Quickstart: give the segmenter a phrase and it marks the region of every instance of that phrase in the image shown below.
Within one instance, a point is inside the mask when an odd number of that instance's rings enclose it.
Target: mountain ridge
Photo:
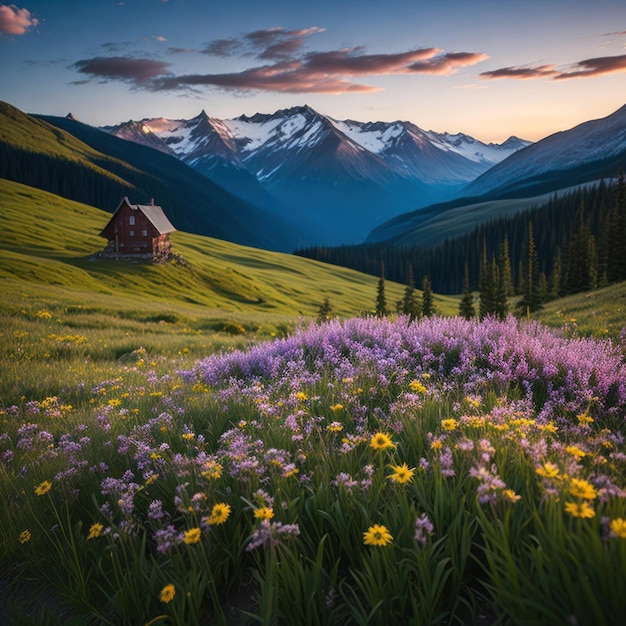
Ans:
[[[397,241],[407,245],[411,231],[417,231],[430,222],[430,228],[439,221],[448,220],[452,214],[481,204],[492,203],[496,209],[491,217],[497,217],[502,210],[503,202],[508,201],[523,206],[517,201],[560,192],[596,181],[615,177],[620,167],[626,169],[626,104],[610,115],[575,126],[570,129],[553,134],[531,145],[522,148],[491,168],[459,191],[459,198],[442,203],[438,203],[394,217],[373,229],[366,237],[367,242]],[[484,213],[485,220],[490,217]]]
[[[273,206],[278,214],[304,223],[311,243],[339,244],[360,241],[378,224],[409,210],[453,197],[461,187],[499,160],[528,142],[508,140],[508,146],[501,148],[495,144],[485,144],[461,133],[454,135],[423,131],[410,122],[342,122],[321,114],[307,104],[266,113],[258,113],[221,120],[211,117],[204,111],[190,119],[143,118],[140,123],[162,140],[185,162],[219,184],[236,193],[250,187],[252,196],[269,198],[262,206]],[[128,133],[128,138],[135,141],[150,140],[150,134]],[[378,150],[371,149],[372,136],[378,132]],[[467,146],[474,144],[473,153]],[[246,173],[256,180],[246,179]]]

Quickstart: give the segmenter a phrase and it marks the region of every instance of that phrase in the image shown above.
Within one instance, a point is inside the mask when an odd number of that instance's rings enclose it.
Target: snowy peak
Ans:
[[[167,154],[174,154],[167,144],[159,136],[152,132],[150,128],[143,122],[139,122],[132,120],[126,122],[113,127],[109,131],[110,134],[125,140],[142,144]]]

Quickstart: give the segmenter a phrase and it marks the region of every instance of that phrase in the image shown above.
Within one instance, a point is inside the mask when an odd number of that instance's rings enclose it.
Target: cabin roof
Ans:
[[[156,229],[160,235],[171,233],[176,230],[169,220],[160,206],[152,204],[147,205],[143,204],[131,204],[127,197],[124,197],[120,203],[107,224],[100,234],[102,236],[107,236],[107,231],[109,227],[114,221],[118,212],[126,204],[133,210],[141,211]]]

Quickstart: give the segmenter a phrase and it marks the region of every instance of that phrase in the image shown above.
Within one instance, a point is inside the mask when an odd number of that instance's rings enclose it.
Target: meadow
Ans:
[[[618,624],[625,609],[622,586],[626,565],[626,500],[622,428],[626,407],[626,365],[616,343],[560,336],[538,324],[509,319],[504,322],[434,318],[408,324],[406,319],[355,318],[294,327],[286,336],[237,348],[232,337],[221,346],[195,345],[204,358],[165,350],[138,348],[118,356],[116,371],[98,371],[97,351],[110,352],[105,331],[99,348],[79,332],[59,334],[60,321],[45,308],[24,317],[12,341],[30,341],[33,362],[48,360],[60,382],[75,368],[89,383],[76,379],[53,395],[36,394],[42,369],[22,363],[22,377],[2,397],[14,396],[18,384],[29,390],[1,409],[0,478],[5,505],[2,510],[3,613],[11,624],[338,624],[493,624],[497,623]]]
[[[183,262],[167,265],[108,263],[90,256],[102,243],[95,234],[106,213],[4,181],[1,226],[7,236],[0,252],[0,367],[0,524],[0,623],[48,625],[341,624],[620,624],[626,607],[626,455],[623,434],[626,411],[626,338],[622,332],[624,285],[551,303],[540,315],[552,328],[531,320],[466,321],[454,316],[459,299],[437,298],[438,316],[410,323],[405,317],[372,318],[377,279],[323,264],[175,232],[174,245]],[[334,305],[331,320],[315,322],[316,311],[324,296]],[[403,286],[387,285],[389,304],[401,297]]]

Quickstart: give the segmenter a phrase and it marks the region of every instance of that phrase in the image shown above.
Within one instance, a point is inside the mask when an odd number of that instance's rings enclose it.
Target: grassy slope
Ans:
[[[609,287],[566,297],[549,303],[535,316],[542,322],[551,326],[571,328],[586,336],[590,335],[599,338],[610,337],[614,339],[618,338],[622,328],[626,328],[626,281]]]
[[[12,285],[34,296],[43,292],[56,298],[65,298],[73,304],[97,303],[104,308],[129,308],[162,306],[166,311],[177,307],[183,315],[235,312],[250,316],[278,315],[291,318],[315,316],[319,304],[328,296],[335,313],[343,315],[355,315],[374,307],[377,279],[357,272],[296,257],[237,245],[209,238],[178,232],[172,236],[174,250],[185,259],[185,265],[120,262],[90,259],[90,255],[101,249],[105,242],[97,235],[110,216],[105,212],[20,184],[2,180],[0,184],[2,211],[0,222],[3,240],[0,250],[0,277],[7,286]],[[401,298],[403,287],[389,283],[386,295],[390,304]],[[441,298],[436,302],[442,312],[452,313],[456,306],[455,298]],[[193,304],[203,307],[192,313]]]

